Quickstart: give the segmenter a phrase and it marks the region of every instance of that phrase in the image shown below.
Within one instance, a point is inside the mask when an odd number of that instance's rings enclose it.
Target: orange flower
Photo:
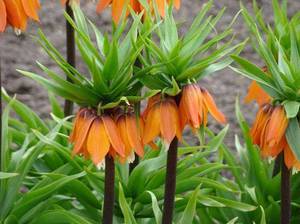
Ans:
[[[13,27],[21,30],[25,30],[27,25],[27,21],[29,17],[30,18],[34,20],[39,21],[39,18],[37,12],[40,8],[40,5],[39,0],[0,0],[0,32],[4,31],[7,24],[9,24]]]
[[[141,118],[137,118],[134,114],[130,113],[128,114],[123,114],[117,118],[117,125],[121,138],[124,143],[125,147],[125,158],[128,158],[131,163],[134,159],[134,150],[138,156],[143,157],[144,155],[144,147],[142,139],[143,127],[144,126],[143,122]]]
[[[254,123],[251,129],[250,134],[254,144],[256,144],[260,147],[261,151],[261,155],[264,157],[277,157],[283,150],[285,163],[289,169],[294,167],[300,170],[300,161],[297,160],[289,146],[285,136],[285,133],[288,126],[288,120],[285,113],[284,107],[280,105],[276,106],[272,106],[271,104],[266,104],[261,106],[258,112]]]
[[[102,162],[105,157],[108,153],[120,156],[121,157],[125,157],[125,147],[118,130],[116,125],[112,118],[108,115],[97,115],[95,110],[84,108],[79,111],[76,116],[73,130],[70,136],[70,142],[74,144],[73,154],[82,154],[87,158],[91,158],[94,164],[98,164]]]
[[[145,126],[143,138],[145,144],[149,144],[154,141],[157,136],[161,136],[164,141],[169,145],[176,135],[179,140],[181,140],[182,136],[179,119],[178,109],[175,100],[172,98],[167,96],[163,97],[162,95],[158,94],[150,99],[146,109],[144,113],[143,112],[143,117],[145,121]]]
[[[256,81],[252,81],[249,87],[248,92],[244,100],[245,100],[246,103],[250,103],[252,101],[256,101],[258,104],[260,106],[271,101],[271,97],[258,85]]]
[[[180,118],[181,128],[184,129],[185,125],[188,124],[193,128],[199,128],[203,124],[205,127],[207,123],[207,117],[208,111],[219,123],[226,123],[226,119],[224,115],[218,109],[216,105],[214,100],[207,90],[203,88],[201,88],[196,84],[189,84],[183,87],[182,95],[179,106]]]
[[[112,16],[114,23],[118,23],[121,17],[124,8],[130,7],[138,14],[142,12],[144,8],[141,3],[137,0],[100,0],[97,6],[97,12],[101,12],[110,5],[112,6]],[[166,1],[168,4],[172,1],[170,0],[155,0],[156,4],[157,4],[158,10],[161,16],[164,17],[165,15],[165,11]],[[180,0],[174,0],[174,5],[176,9],[180,9]],[[153,4],[153,0],[148,0],[149,5],[152,6]],[[128,16],[129,12],[127,9],[126,16]]]
[[[257,83],[256,81],[252,81],[249,87],[248,92],[244,100],[245,100],[245,103],[250,103],[251,101],[255,101],[257,102],[259,106],[261,106],[267,103],[270,103],[272,99]],[[267,67],[263,67],[262,69],[268,76],[267,70],[268,72]]]

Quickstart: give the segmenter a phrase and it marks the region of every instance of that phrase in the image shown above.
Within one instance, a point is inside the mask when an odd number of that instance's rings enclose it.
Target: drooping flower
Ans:
[[[270,103],[272,99],[258,84],[256,81],[252,81],[250,85],[249,84],[248,92],[244,100],[246,102],[244,103],[249,103],[253,101],[256,101],[259,106],[261,106],[265,104]],[[262,70],[266,73],[264,74],[268,75],[267,70],[268,72],[267,67],[263,67]]]
[[[144,9],[143,5],[138,1],[140,0],[100,0],[97,6],[97,12],[101,12],[110,5],[112,6],[112,16],[114,23],[118,23],[121,17],[122,13],[124,9],[130,7],[137,13],[141,13]],[[165,11],[166,3],[170,4],[171,0],[155,0],[158,10],[161,16],[164,17],[165,15]],[[174,0],[174,5],[176,9],[180,9],[180,0]],[[153,0],[148,0],[149,7],[153,7]],[[129,10],[126,11],[126,16],[128,16],[129,12]]]
[[[285,112],[284,107],[280,105],[274,106],[270,104],[266,104],[261,106],[256,116],[256,118],[250,132],[250,135],[253,141],[253,143],[259,146],[261,150],[261,155],[264,157],[277,157],[282,151],[284,154],[284,158],[286,166],[290,169],[290,168],[294,167],[298,169],[300,168],[300,161],[297,160],[288,143],[285,136],[285,133],[288,126],[288,119]]]
[[[206,126],[207,122],[207,118],[208,112],[220,123],[226,123],[226,119],[223,113],[219,111],[217,107],[213,98],[206,89],[200,87],[196,84],[189,84],[185,86],[184,85],[181,98],[179,106],[180,118],[181,128],[183,129],[188,124],[194,129],[198,128],[202,125]]]
[[[165,143],[169,145],[176,136],[180,141],[182,137],[179,118],[178,108],[174,99],[168,96],[162,96],[161,94],[157,94],[149,100],[147,107],[143,114],[143,117],[145,121],[145,125],[143,139],[145,144],[148,144],[154,141],[157,136],[159,136],[163,139]]]
[[[7,24],[11,25],[14,28],[24,31],[26,28],[27,24],[27,20],[30,18],[36,21],[39,21],[38,10],[40,9],[40,5],[39,0],[0,0],[0,32],[4,31]]]
[[[141,118],[137,118],[133,113],[127,113],[119,116],[116,120],[117,125],[121,138],[124,143],[125,147],[125,157],[123,157],[128,159],[128,162],[132,162],[134,159],[134,151],[138,156],[143,157],[144,155],[144,146],[142,138],[144,125],[142,120]],[[121,160],[122,163],[125,160]]]
[[[74,123],[74,127],[69,139],[74,145],[73,154],[79,154],[83,155],[87,158],[91,158],[91,159],[96,165],[102,162],[105,157],[108,153],[112,155],[116,155],[120,157],[125,157],[125,147],[118,130],[117,126],[114,121],[110,116],[105,114],[101,115],[97,115],[96,111],[92,109],[82,108],[77,114]]]
[[[250,103],[252,101],[256,101],[259,106],[263,105],[267,103],[271,102],[271,97],[258,85],[256,81],[252,81],[250,85],[249,84],[248,92],[244,100],[245,100],[246,103]]]

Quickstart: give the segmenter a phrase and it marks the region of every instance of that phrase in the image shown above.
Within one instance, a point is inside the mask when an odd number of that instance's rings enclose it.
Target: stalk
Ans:
[[[178,140],[176,136],[172,141],[169,148],[167,158],[167,165],[165,182],[164,203],[163,211],[162,224],[172,224],[174,205],[175,196],[176,184],[176,176],[177,160],[178,144]],[[181,96],[176,96],[175,101],[176,99],[176,104],[179,105],[180,97]]]
[[[2,144],[2,81],[1,66],[1,56],[0,58],[0,82],[1,86],[0,95],[0,166],[2,163],[2,150],[1,152],[2,148],[1,146]]]
[[[175,194],[176,184],[176,176],[177,158],[178,144],[178,140],[176,136],[171,143],[168,151],[167,160],[167,166],[165,184],[164,204],[164,208],[162,222],[164,224],[172,224],[173,213],[174,205]]]
[[[283,160],[282,155],[281,153],[280,155],[279,155],[276,157],[274,166],[273,170],[272,177],[274,177],[278,174],[279,174],[281,168],[282,158]]]
[[[291,197],[290,180],[291,172],[287,167],[285,164],[284,160],[282,157],[281,172],[281,224],[290,224],[291,214]]]
[[[76,66],[75,53],[75,37],[74,30],[70,23],[66,20],[66,36],[67,56],[67,62],[74,67]],[[73,112],[73,102],[69,101],[70,100],[65,100],[64,109],[64,115],[67,116],[71,115]],[[71,1],[69,0],[66,4],[66,12],[73,20],[74,18],[74,16],[73,11],[69,3]],[[72,81],[68,78],[67,76],[67,80],[70,81]]]
[[[103,224],[112,224],[113,222],[114,198],[115,199],[114,185],[115,179],[115,171],[114,158],[109,155],[108,154],[105,158],[105,182],[104,197],[103,216]]]

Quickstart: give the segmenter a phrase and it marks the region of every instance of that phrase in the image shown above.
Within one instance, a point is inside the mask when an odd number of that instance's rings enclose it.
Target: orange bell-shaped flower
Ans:
[[[134,151],[138,156],[143,157],[144,155],[144,146],[142,138],[143,132],[143,126],[144,126],[143,122],[141,118],[137,118],[133,113],[125,114],[123,114],[117,118],[117,125],[121,138],[124,143],[125,147],[125,156],[124,158],[128,159],[129,162],[133,162],[134,158]]]
[[[79,111],[76,116],[73,130],[70,136],[70,142],[74,144],[73,154],[82,154],[87,158],[91,158],[96,165],[102,162],[106,155],[109,153],[117,155],[121,157],[125,157],[125,147],[120,135],[118,128],[113,119],[108,115],[97,115],[96,111],[91,109],[84,108]]]
[[[167,145],[169,145],[176,135],[178,139],[181,140],[182,136],[179,119],[178,108],[174,99],[167,96],[163,97],[162,95],[158,94],[150,99],[146,109],[144,113],[143,112],[143,117],[145,121],[145,125],[143,139],[145,144],[149,144],[154,141],[156,137],[160,136],[164,140]]]
[[[183,87],[182,94],[179,106],[180,118],[181,128],[183,129],[188,124],[194,129],[198,128],[202,125],[207,126],[207,119],[208,111],[219,123],[226,123],[226,119],[223,113],[219,111],[217,107],[213,98],[206,89],[200,87],[196,84],[189,84]]]

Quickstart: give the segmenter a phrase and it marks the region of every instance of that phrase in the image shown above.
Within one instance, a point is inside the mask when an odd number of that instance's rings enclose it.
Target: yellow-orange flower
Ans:
[[[249,103],[252,101],[256,101],[259,106],[261,106],[267,103],[270,103],[272,99],[258,84],[256,81],[252,81],[250,85],[249,84],[248,92],[244,100],[245,100],[245,103]],[[263,67],[262,70],[268,75],[267,71],[267,67]]]
[[[256,81],[252,81],[249,87],[248,92],[244,100],[245,100],[246,103],[250,103],[252,101],[256,101],[259,106],[264,105],[262,104],[268,103],[271,101],[271,97],[258,85]]]
[[[157,136],[161,136],[162,139],[169,145],[176,135],[178,139],[181,140],[182,136],[179,119],[178,108],[174,99],[170,97],[157,94],[156,96],[152,97],[149,101],[146,109],[143,114],[143,117],[145,121],[145,125],[143,139],[145,144],[149,144],[154,141]]]
[[[132,7],[131,8],[138,14],[143,11],[143,7],[139,0],[100,0],[97,6],[97,12],[101,12],[110,5],[112,6],[112,16],[114,23],[118,23],[121,17],[124,8]],[[170,4],[171,0],[155,0],[156,5],[157,3],[158,10],[161,16],[164,17],[165,15],[165,11],[166,3]],[[180,9],[180,0],[174,0],[174,5],[176,9]],[[148,3],[151,7],[153,4],[153,0],[148,0]],[[126,17],[129,13],[128,9],[126,15]]]
[[[133,113],[126,113],[128,114],[123,114],[118,117],[117,120],[117,125],[121,138],[124,143],[125,147],[125,158],[128,158],[128,162],[132,162],[134,158],[134,151],[138,156],[143,157],[144,155],[144,146],[142,138],[143,130],[143,125],[144,127],[143,121],[141,118],[137,118]],[[121,160],[121,162],[126,162],[123,160]]]
[[[40,9],[40,5],[39,0],[0,0],[0,32],[4,31],[7,24],[11,25],[13,27],[24,31],[26,29],[28,17],[34,20],[39,21],[38,13],[36,12]]]
[[[111,155],[117,155],[121,157],[125,157],[125,146],[122,140],[117,126],[112,118],[108,115],[97,115],[96,111],[91,109],[83,108],[76,115],[74,127],[69,139],[71,143],[75,143],[74,144],[73,154],[82,154],[87,158],[91,158],[94,164],[98,164],[102,162],[105,157],[108,153]]]
[[[220,123],[226,123],[226,119],[223,113],[219,111],[217,107],[213,98],[206,89],[200,87],[196,84],[189,84],[185,86],[184,85],[181,98],[179,106],[180,120],[182,130],[188,123],[194,129],[198,128],[202,125],[206,126],[207,122],[207,118],[208,112]]]
[[[283,150],[285,163],[289,169],[293,167],[300,169],[300,162],[296,158],[289,146],[285,136],[285,133],[288,126],[288,119],[285,112],[284,107],[280,105],[274,106],[270,104],[266,104],[261,106],[256,116],[256,118],[250,132],[250,135],[252,139],[254,144],[256,144],[260,147],[261,151],[261,155],[264,157],[277,157]]]

